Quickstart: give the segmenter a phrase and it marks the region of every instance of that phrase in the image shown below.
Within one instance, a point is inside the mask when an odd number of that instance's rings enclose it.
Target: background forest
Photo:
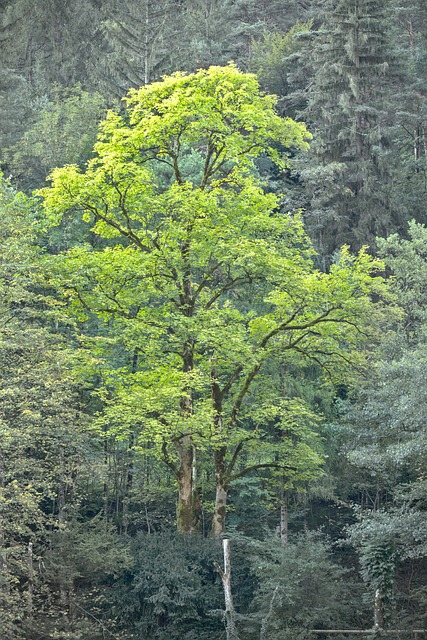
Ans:
[[[420,0],[1,0],[0,60],[0,640],[175,640],[292,640],[308,638],[310,629],[372,628],[375,601],[388,629],[427,628],[427,477],[427,227],[427,5]],[[234,620],[224,617],[221,540],[231,538]]]

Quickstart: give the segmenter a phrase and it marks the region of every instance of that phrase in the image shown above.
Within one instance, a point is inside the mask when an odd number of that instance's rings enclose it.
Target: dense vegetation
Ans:
[[[427,627],[426,564],[427,230],[424,225],[427,182],[427,9],[423,0],[72,0],[4,0],[1,4],[0,93],[0,626],[0,640],[170,640],[291,640],[308,638],[310,629],[370,629],[375,622],[392,629]],[[228,599],[221,541],[231,538],[233,603]]]

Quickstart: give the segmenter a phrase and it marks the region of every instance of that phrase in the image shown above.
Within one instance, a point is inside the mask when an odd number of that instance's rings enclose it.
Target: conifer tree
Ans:
[[[427,5],[421,0],[395,0],[391,35],[396,45],[399,58],[404,71],[397,91],[401,106],[396,115],[395,140],[395,153],[399,158],[399,170],[395,172],[393,183],[393,197],[403,216],[425,222],[425,209],[424,205],[427,164],[427,81]]]
[[[158,79],[163,74],[176,69],[177,51],[181,42],[182,28],[182,5],[172,0],[143,0],[142,2],[111,0],[102,9],[102,19],[99,29],[100,40],[99,45],[102,58],[102,63],[95,59],[91,61],[93,75],[98,77],[102,90],[121,98],[123,94],[131,88],[136,88]]]
[[[28,0],[8,3],[1,17],[1,61],[6,65],[22,74],[29,84],[38,94],[42,94],[52,82],[70,86],[79,81],[88,88],[87,60],[92,55],[94,36],[99,19],[99,13],[96,0],[42,0],[35,2]]]
[[[395,228],[397,224],[388,192],[391,180],[390,159],[391,92],[395,67],[388,36],[387,0],[330,0],[325,7],[323,24],[316,38],[313,55],[314,79],[309,89],[309,100],[304,116],[314,132],[311,158],[305,166],[300,167],[308,198],[307,220],[316,244],[323,255],[329,255],[345,241],[357,249],[365,243],[373,243],[376,235],[385,235]]]

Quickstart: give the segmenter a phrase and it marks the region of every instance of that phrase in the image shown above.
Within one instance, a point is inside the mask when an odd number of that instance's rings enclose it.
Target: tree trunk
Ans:
[[[228,489],[221,479],[217,477],[216,495],[214,511],[212,528],[212,532],[215,537],[219,537],[225,530],[226,508],[228,493]]]
[[[226,636],[227,640],[240,640],[235,623],[235,613],[231,588],[231,567],[230,544],[230,539],[223,539],[224,570],[222,570],[218,563],[215,563],[216,568],[221,578],[223,584],[225,603],[225,614]]]
[[[6,544],[4,524],[4,516],[1,508],[0,511],[0,605],[3,605],[1,595],[8,590],[7,569],[8,562],[5,544]],[[4,486],[4,473],[3,456],[0,450],[0,494],[2,497]]]
[[[374,625],[375,629],[384,629],[384,621],[383,604],[381,594],[379,589],[377,589],[375,594],[374,607]]]
[[[33,547],[32,542],[29,542],[28,547],[28,555],[27,559],[28,567],[28,582],[27,601],[28,603],[27,610],[29,618],[33,618],[33,602],[34,580],[33,552]]]
[[[288,544],[288,502],[287,497],[284,497],[283,502],[281,506],[280,521],[280,536],[282,544]]]
[[[144,85],[148,85],[150,79],[149,74],[150,76],[149,59],[149,4],[147,0],[146,4],[145,17],[145,26],[144,49]]]
[[[177,525],[178,531],[184,533],[193,533],[197,531],[197,521],[195,505],[195,496],[193,488],[193,448],[191,440],[191,436],[187,435],[183,439],[179,447],[180,457],[180,466],[177,479],[178,483]]]
[[[226,513],[227,500],[229,487],[228,486],[226,466],[226,456],[227,450],[225,446],[223,446],[216,450],[214,455],[215,469],[216,493],[214,511],[212,525],[212,532],[215,537],[219,536],[225,531]],[[217,433],[220,433],[220,428],[216,425]]]
[[[127,454],[127,458],[125,470],[125,478],[123,491],[122,514],[122,530],[124,535],[127,535],[129,523],[129,506],[133,484],[133,477],[134,471],[133,467],[134,435],[135,434],[131,433],[129,439]]]

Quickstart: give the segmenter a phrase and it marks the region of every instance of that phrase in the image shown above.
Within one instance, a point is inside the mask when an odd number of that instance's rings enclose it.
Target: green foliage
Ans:
[[[25,127],[29,126],[33,112],[31,101],[31,93],[29,85],[24,76],[3,64],[0,74],[0,116],[1,120],[0,139],[0,150],[16,142],[21,136]]]
[[[87,86],[88,77],[87,62],[94,48],[96,26],[99,21],[99,3],[95,0],[44,0],[34,3],[29,0],[20,0],[16,2],[5,2],[1,17],[2,53],[2,60],[8,68],[19,70],[36,92],[44,93],[52,83],[58,83],[64,86],[71,86],[79,82]]]
[[[291,634],[301,634],[301,637],[308,637],[307,630],[314,628],[353,628],[359,626],[364,611],[360,606],[358,589],[353,581],[349,571],[340,566],[333,558],[331,549],[326,541],[315,535],[301,535],[285,545],[274,539],[251,544],[251,567],[258,579],[259,583],[251,608],[261,627],[261,638],[277,639],[295,637]],[[244,637],[259,637],[256,634]]]
[[[425,294],[427,278],[427,256],[426,252],[427,230],[424,226],[412,220],[408,226],[408,238],[401,238],[396,233],[386,239],[379,240],[378,244],[380,253],[384,257],[387,267],[392,271],[393,277],[391,283],[399,302],[404,312],[403,325],[406,339],[409,345],[424,341],[423,333],[427,318],[427,299]]]
[[[215,611],[223,608],[222,586],[214,565],[214,560],[219,560],[221,555],[219,543],[195,537],[190,537],[167,533],[152,535],[138,534],[132,542],[133,565],[124,580],[116,585],[114,595],[113,612],[120,623],[134,635],[130,637],[159,639],[192,638],[200,638],[207,639],[220,638],[223,628],[221,618],[211,614]]]
[[[233,542],[233,593],[243,638],[305,638],[306,626],[370,627],[373,592],[381,589],[390,623],[402,628],[425,625],[426,483],[425,228],[413,221],[402,239],[408,217],[424,222],[426,171],[426,8],[421,0],[380,1],[212,0],[105,0],[6,0],[1,3],[0,144],[6,175],[27,192],[41,185],[55,165],[75,164],[78,168],[57,171],[49,214],[55,223],[42,238],[36,203],[0,183],[0,635],[8,640],[123,638],[222,637],[222,584],[213,568],[217,545],[159,533],[172,527],[180,473],[191,468],[191,503],[208,535],[216,485],[231,493],[228,527],[260,540],[277,528],[279,507],[288,506],[290,532],[323,524],[336,537],[350,521],[352,503],[360,505],[348,534],[360,561],[367,605],[361,605],[360,586],[345,591],[351,578],[331,562],[328,546],[308,537],[282,547],[272,543]],[[341,243],[378,245],[401,313],[385,320],[370,298],[385,293],[368,275],[383,267],[365,255],[331,254]],[[279,101],[262,95],[253,77],[205,70],[230,61],[258,73],[261,86],[279,95]],[[136,88],[120,115],[110,113],[93,148],[105,98],[109,104],[131,86]],[[327,273],[321,274],[299,218],[284,212],[301,208]],[[315,137],[308,157],[304,127],[273,117],[272,106],[281,113],[306,119]],[[177,69],[189,71],[206,69],[192,76],[180,74],[139,90],[138,86]],[[354,565],[354,550],[333,546],[333,554]],[[82,407],[95,418],[89,440]],[[361,614],[356,617],[340,606],[344,598]],[[125,537],[142,531],[133,544]],[[45,257],[41,245],[57,257]]]
[[[167,0],[144,0],[140,2],[112,0],[101,7],[101,21],[99,27],[100,41],[98,45],[103,52],[103,64],[99,66],[99,61],[93,58],[89,62],[93,76],[92,79],[103,92],[120,98],[132,87],[138,87],[158,79],[162,74],[176,69],[177,58],[180,54],[180,42],[183,25],[183,4]]]
[[[96,136],[99,121],[105,114],[105,102],[100,94],[89,94],[77,86],[72,89],[62,90],[57,86],[53,86],[50,97],[42,103],[35,119],[20,140],[6,151],[3,160],[12,174],[13,182],[28,191],[44,185],[46,177],[55,166],[74,163],[82,167],[91,155]]]
[[[82,322],[93,312],[108,322],[114,320],[113,338],[117,347],[139,356],[137,369],[112,367],[109,374],[114,396],[105,413],[104,424],[123,438],[136,431],[139,448],[154,450],[182,481],[183,471],[182,439],[191,434],[192,447],[215,455],[223,485],[255,468],[282,465],[287,469],[290,483],[293,460],[302,457],[296,475],[311,477],[320,460],[296,433],[300,453],[291,458],[286,442],[269,450],[261,445],[266,433],[262,424],[286,411],[273,396],[263,401],[262,367],[276,357],[292,363],[316,362],[332,375],[339,375],[339,363],[362,362],[361,329],[372,318],[371,292],[382,290],[381,278],[371,276],[381,265],[363,252],[353,258],[345,248],[327,275],[313,270],[311,248],[299,218],[273,214],[278,198],[264,193],[252,171],[253,159],[264,152],[283,168],[287,160],[274,143],[305,148],[307,135],[304,126],[274,114],[274,97],[261,94],[255,76],[243,74],[231,65],[189,75],[178,74],[129,94],[129,113],[123,117],[111,112],[101,126],[96,157],[89,162],[85,174],[73,165],[52,172],[53,187],[42,191],[48,219],[55,225],[67,211],[81,212],[96,235],[112,242],[100,251],[88,245],[75,248],[52,264],[58,283]],[[252,439],[256,453],[246,470],[241,468],[239,454]],[[155,167],[166,165],[170,180],[156,183]],[[257,423],[251,435],[244,426],[249,419]],[[190,153],[199,160],[199,168],[187,161]],[[101,354],[104,337],[98,339]]]
[[[251,61],[251,67],[258,75],[261,85],[269,91],[278,95],[282,98],[287,96],[292,86],[289,79],[290,74],[295,73],[295,60],[299,51],[303,46],[303,37],[312,27],[312,21],[298,22],[285,34],[278,32],[265,34],[263,38],[254,41],[252,46]]]
[[[393,112],[399,108],[393,100],[394,84],[396,77],[396,61],[388,35],[387,2],[368,0],[333,0],[322,5],[322,24],[308,53],[312,58],[314,74],[308,89],[308,104],[302,115],[315,134],[310,157],[297,165],[303,181],[307,224],[319,253],[328,257],[345,241],[355,250],[368,243],[374,247],[376,235],[384,236],[401,228],[402,220],[398,219],[395,204],[390,197],[392,186],[391,148]]]
[[[349,540],[360,550],[359,556],[362,577],[369,587],[369,595],[372,603],[377,588],[386,605],[390,606],[393,594],[397,564],[399,559],[399,542],[396,530],[388,517],[381,514],[376,514],[351,527]]]
[[[6,638],[20,638],[30,626],[36,610],[37,599],[43,590],[43,580],[34,567],[41,558],[51,528],[59,525],[74,488],[75,476],[82,460],[84,437],[81,417],[76,407],[72,377],[66,374],[66,352],[60,348],[58,338],[40,325],[40,312],[43,300],[40,290],[42,271],[37,249],[33,245],[35,229],[31,203],[23,194],[16,193],[2,180],[0,187],[1,226],[0,297],[0,400],[2,409],[0,423],[0,495],[1,507],[0,530],[0,566],[2,579],[0,617]]]
[[[347,410],[348,431],[346,450],[348,459],[356,471],[356,484],[362,492],[364,509],[357,512],[360,521],[349,528],[350,541],[358,550],[363,578],[369,587],[371,600],[376,589],[380,590],[390,618],[392,605],[399,608],[400,577],[409,559],[424,557],[426,545],[425,510],[424,496],[425,486],[424,472],[426,457],[425,417],[426,371],[424,282],[426,276],[425,227],[412,221],[409,226],[409,237],[405,239],[394,235],[378,242],[387,267],[392,271],[391,288],[402,308],[402,314],[395,327],[395,333],[388,336],[378,354],[377,365]],[[398,608],[395,617],[401,615]]]
[[[402,315],[394,336],[390,336],[384,344],[380,361],[376,370],[349,414],[349,420],[360,425],[355,447],[349,454],[352,462],[372,475],[378,482],[381,490],[390,489],[400,483],[413,482],[418,478],[424,463],[426,449],[425,445],[423,399],[426,390],[423,382],[425,378],[425,302],[423,295],[426,275],[425,228],[413,222],[409,227],[409,239],[401,239],[396,234],[378,242],[386,263],[393,272],[391,287],[402,309]]]
[[[117,622],[111,611],[111,586],[122,577],[132,564],[132,556],[128,545],[124,539],[120,539],[115,529],[99,516],[81,523],[72,517],[65,527],[54,531],[49,538],[49,547],[45,552],[43,558],[43,574],[44,588],[37,603],[37,623],[38,631],[56,639],[66,639],[79,640],[83,638],[96,640],[109,632],[119,633]]]

